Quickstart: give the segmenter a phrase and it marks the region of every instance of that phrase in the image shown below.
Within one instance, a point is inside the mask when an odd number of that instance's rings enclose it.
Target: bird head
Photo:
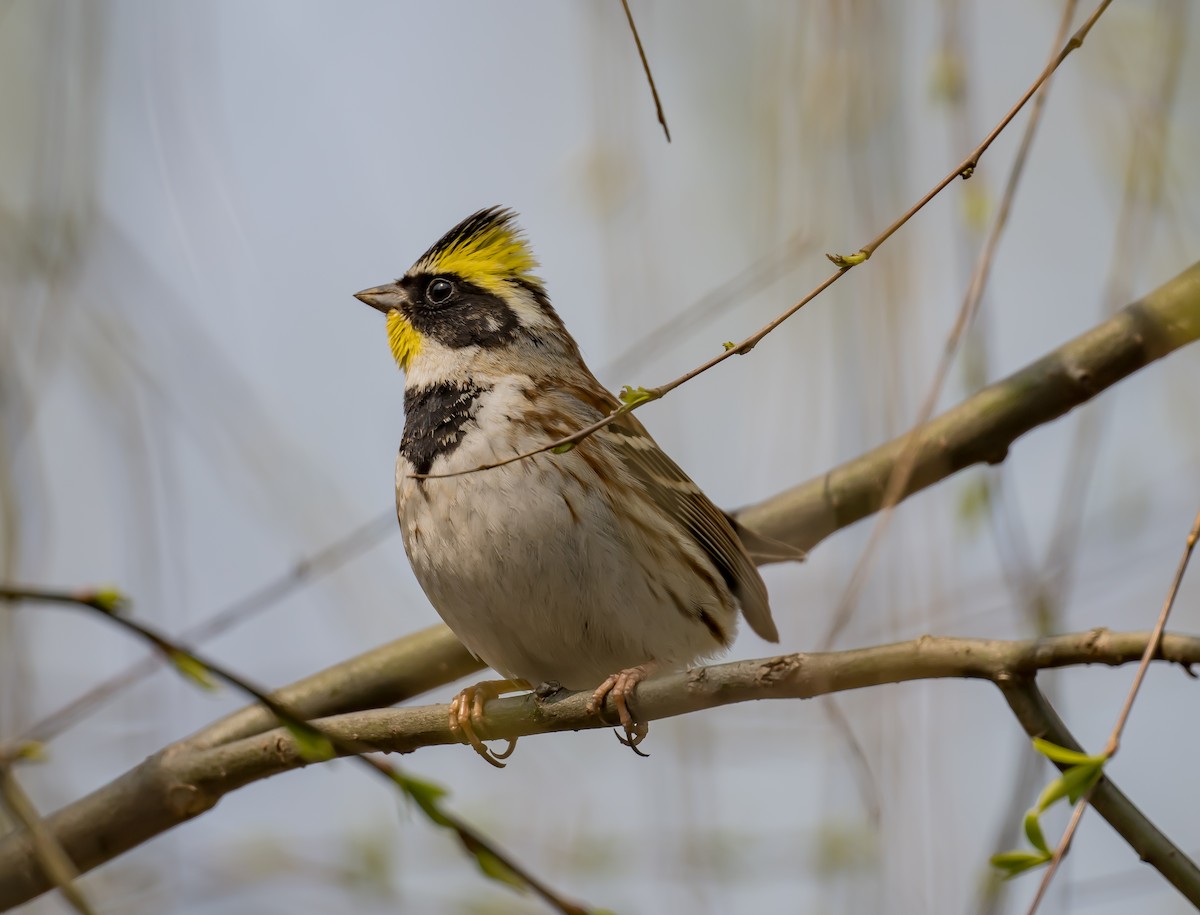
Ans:
[[[549,301],[542,282],[534,273],[536,260],[510,209],[494,207],[475,213],[446,233],[397,281],[356,293],[356,298],[386,314],[389,343],[395,360],[411,379],[414,370],[458,367],[477,356],[505,356],[512,360],[557,356],[578,357],[578,350]]]

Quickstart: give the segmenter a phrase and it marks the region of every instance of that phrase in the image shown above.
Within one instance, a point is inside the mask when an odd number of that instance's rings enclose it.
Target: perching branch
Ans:
[[[802,699],[841,691],[923,679],[960,678],[990,680],[1003,688],[1028,680],[1040,670],[1084,664],[1121,665],[1139,660],[1151,635],[1097,630],[1036,640],[1010,641],[926,637],[911,641],[848,651],[791,655],[712,666],[649,681],[639,687],[636,706],[641,720],[657,720],[733,703],[763,699]],[[189,746],[187,741],[167,747],[113,782],[48,817],[44,821],[81,871],[86,871],[211,808],[227,793],[259,780],[310,764],[290,731],[278,729],[204,750]],[[409,752],[422,747],[457,742],[448,725],[447,705],[356,712],[315,722],[323,734],[386,751]],[[530,695],[490,702],[479,735],[491,739],[609,726],[617,718],[610,700],[603,721],[585,711],[589,695],[584,691],[541,703]],[[19,904],[49,889],[26,834],[0,840],[0,909]],[[1169,634],[1162,640],[1160,659],[1186,666],[1200,662],[1200,638]]]

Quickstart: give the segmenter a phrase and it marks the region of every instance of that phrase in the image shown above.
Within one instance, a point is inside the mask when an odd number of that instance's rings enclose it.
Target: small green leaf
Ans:
[[[1048,863],[1053,856],[1042,852],[1033,852],[1018,850],[1014,850],[995,854],[989,859],[990,865],[1004,872],[1004,879],[1009,879],[1030,870]]]
[[[326,761],[332,759],[337,755],[336,750],[331,740],[325,735],[310,726],[299,723],[290,723],[284,722],[284,726],[292,736],[296,743],[298,752],[302,758],[311,763]]]
[[[453,824],[440,809],[440,801],[447,796],[447,791],[439,785],[408,776],[394,769],[390,776],[404,792],[432,821],[441,826],[453,828]]]
[[[550,449],[551,453],[558,455],[559,454],[564,454],[574,449],[576,446],[576,442],[567,442],[557,445]]]
[[[726,352],[727,351],[737,348],[737,344],[731,341],[726,341],[721,344]]]
[[[169,649],[167,655],[169,660],[183,676],[202,688],[209,691],[215,691],[218,687],[216,680],[206,666],[195,657],[185,652],[175,649]]]
[[[131,603],[128,597],[115,587],[111,586],[94,590],[90,595],[91,604],[109,615],[119,615],[128,609]]]
[[[482,872],[491,879],[504,883],[516,889],[526,891],[529,887],[525,880],[488,849],[480,846],[470,849]]]
[[[1024,831],[1026,836],[1035,849],[1046,854],[1052,853],[1045,839],[1044,834],[1040,825],[1038,811],[1032,808],[1027,813],[1024,819]]]
[[[1079,751],[1071,750],[1040,738],[1034,738],[1032,742],[1036,750],[1054,762],[1069,766],[1084,765],[1101,765],[1108,759],[1103,755],[1090,755]]]
[[[832,254],[826,254],[826,257],[836,266],[840,268],[846,268],[858,265],[864,262],[869,258],[870,254],[861,250],[858,252],[850,255]]]
[[[631,408],[645,402],[655,400],[660,396],[653,391],[642,387],[632,387],[627,385],[622,387],[619,393],[619,398],[625,406]]]
[[[1094,784],[1102,772],[1102,766],[1097,763],[1072,767],[1046,786],[1039,798],[1035,809],[1040,813],[1062,798],[1067,797],[1073,804]]]
[[[963,528],[971,535],[977,534],[991,511],[991,492],[988,480],[984,475],[976,475],[968,480],[960,490],[957,508],[957,517]]]
[[[41,762],[46,760],[45,745],[41,741],[21,741],[14,749],[12,755],[12,759],[34,762]]]
[[[1064,777],[1068,784],[1068,799],[1071,804],[1076,804],[1099,780],[1103,771],[1102,765],[1094,766],[1079,766],[1067,771]],[[1065,778],[1074,774],[1075,778]]]

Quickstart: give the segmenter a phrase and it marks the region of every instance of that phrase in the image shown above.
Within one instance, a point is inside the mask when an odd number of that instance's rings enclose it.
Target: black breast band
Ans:
[[[413,464],[416,473],[427,474],[437,456],[450,454],[458,447],[466,433],[468,422],[472,420],[478,408],[478,397],[491,388],[482,388],[469,383],[444,382],[418,389],[406,390],[404,396],[405,424],[400,453]]]

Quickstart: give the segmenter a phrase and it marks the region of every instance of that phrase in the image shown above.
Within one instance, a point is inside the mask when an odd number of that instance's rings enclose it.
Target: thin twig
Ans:
[[[314,736],[329,743],[328,751],[316,750],[322,756],[340,755],[350,757],[412,796],[434,822],[453,831],[466,850],[482,862],[484,854],[502,865],[514,877],[538,895],[557,911],[569,915],[586,915],[587,909],[561,896],[462,820],[440,809],[432,814],[408,788],[414,781],[395,767],[373,755],[378,752],[378,747],[350,736],[332,733],[297,714],[288,706],[240,675],[178,643],[149,627],[117,613],[113,595],[86,591],[68,592],[9,586],[1,586],[0,599],[71,605],[94,611],[154,647],[178,665],[181,660],[201,668],[190,667],[189,674],[195,678],[197,674],[210,673],[262,704],[299,740],[311,740]]]
[[[1200,513],[1198,513],[1186,541],[1184,551],[1179,563],[1167,597],[1160,612],[1159,618],[1136,673],[1135,678],[1104,752],[1110,759],[1119,750],[1121,737],[1135,699],[1140,689],[1150,663],[1159,648],[1168,617],[1172,609],[1189,562],[1200,534]]]
[[[1184,549],[1157,621],[1143,653],[1132,684],[1107,743],[1104,754],[1110,761],[1119,749],[1121,736],[1151,661],[1160,649],[1166,624],[1197,541],[1200,537],[1200,512],[1198,512],[1186,540]],[[1088,805],[1096,786],[1092,786],[1080,799],[1045,871],[1027,915],[1035,914],[1072,840],[1085,809]]]
[[[1135,266],[1145,263],[1155,244],[1146,211],[1161,203],[1170,111],[1180,86],[1190,0],[1178,0],[1160,4],[1162,26],[1169,38],[1156,55],[1156,64],[1161,66],[1149,106],[1142,100],[1128,104],[1131,121],[1135,124],[1125,168],[1119,213],[1109,256],[1105,260],[1109,267],[1100,309],[1102,317],[1112,313],[1128,295]],[[1066,468],[1057,511],[1048,544],[1045,566],[1059,568],[1054,585],[1059,594],[1064,592],[1073,567],[1062,559],[1080,541],[1083,511],[1099,457],[1103,452],[1100,444],[1111,409],[1106,404],[1084,412],[1077,423],[1064,464]]]
[[[1155,869],[1195,907],[1200,908],[1200,868],[1177,846],[1170,841],[1117,787],[1105,774],[1094,786],[1092,803],[1096,810],[1128,844],[1140,859]],[[1015,716],[1030,738],[1043,738],[1067,749],[1079,752],[1084,751],[1035,684],[1033,672],[1024,675],[996,681]],[[1069,766],[1064,763],[1054,763],[1059,769],[1065,771]]]
[[[664,111],[643,45],[627,0],[621,0],[630,30],[631,30],[652,95],[656,111],[657,118],[663,129],[667,142],[670,143],[671,138]]]
[[[62,848],[54,834],[47,828],[35,806],[16,779],[10,761],[0,761],[0,801],[16,821],[22,825],[32,838],[37,861],[47,876],[74,910],[82,915],[95,915],[94,910],[76,883],[79,874],[73,862]]]
[[[918,431],[932,416],[967,328],[971,325],[989,278],[996,250],[1003,235],[1034,139],[1037,133],[1051,85],[1050,77],[1061,54],[1057,49],[1062,46],[1074,17],[1077,0],[1067,0],[1052,45],[1051,53],[1043,71],[1046,76],[1036,96],[1017,152],[1007,177],[1001,201],[987,238],[977,258],[967,290],[950,332],[944,344],[938,365],[908,437],[906,445],[887,482],[881,510],[866,544],[850,576],[822,645],[826,649],[833,645],[850,621],[862,590],[865,586],[874,557],[915,467],[919,446]]]
[[[1081,46],[1089,31],[1113,0],[1103,0],[1093,13],[1068,41],[1050,64],[1034,81],[1019,100],[975,149],[903,215],[852,256],[830,256],[840,267],[796,303],[736,345],[727,346],[723,352],[671,381],[653,388],[639,389],[642,395],[635,403],[624,403],[600,419],[572,433],[525,452],[501,460],[454,472],[409,474],[411,479],[433,479],[454,477],[495,469],[548,452],[568,450],[625,414],[637,409],[645,403],[662,398],[677,388],[734,356],[749,354],[758,343],[857,265],[863,262],[957,177],[969,178],[984,154],[998,136],[1043,84],[1072,52]]]
[[[205,641],[271,607],[300,589],[331,573],[384,540],[397,531],[394,511],[390,509],[298,561],[283,573],[182,632],[178,640],[191,644]],[[159,670],[162,662],[156,654],[150,654],[113,675],[30,726],[18,739],[46,742],[84,718],[113,696]]]
[[[807,232],[796,232],[781,245],[773,246],[761,256],[697,300],[652,329],[642,332],[598,374],[611,375],[641,368],[647,357],[660,351],[664,345],[678,341],[683,327],[693,334],[699,324],[722,312],[731,302],[740,304],[782,277],[813,244],[811,237]]]

